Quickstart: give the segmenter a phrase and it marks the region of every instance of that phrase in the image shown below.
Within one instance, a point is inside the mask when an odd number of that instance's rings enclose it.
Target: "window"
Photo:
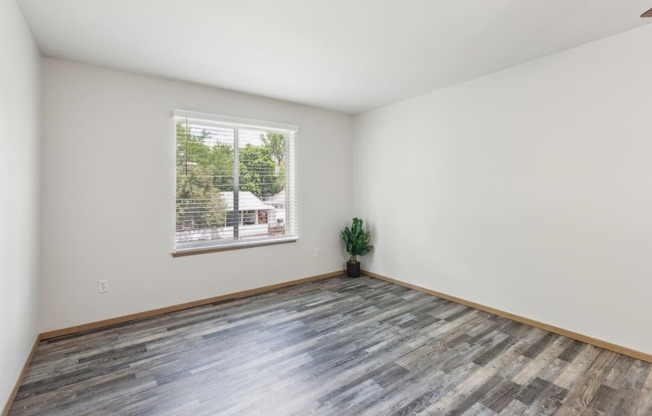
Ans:
[[[255,245],[295,241],[298,237],[296,223],[296,210],[294,194],[294,135],[299,129],[295,126],[183,111],[175,111],[176,145],[176,216],[175,255]]]

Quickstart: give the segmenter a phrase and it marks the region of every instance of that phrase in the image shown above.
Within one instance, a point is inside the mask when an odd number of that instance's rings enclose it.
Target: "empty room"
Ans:
[[[329,1],[0,0],[0,415],[459,415],[521,415],[652,416],[652,88],[652,0]]]

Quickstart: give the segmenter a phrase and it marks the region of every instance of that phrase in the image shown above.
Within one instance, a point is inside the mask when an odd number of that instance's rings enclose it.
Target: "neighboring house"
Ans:
[[[234,208],[234,192],[220,192],[223,201],[227,202],[227,215],[226,226],[233,226],[237,218],[240,225],[267,224],[270,211],[275,211],[275,207],[262,201],[250,191],[238,191],[239,208],[238,206],[239,215],[236,215]]]
[[[273,196],[265,200],[265,204],[270,205],[275,209],[269,212],[268,223],[269,221],[270,226],[280,226],[284,225],[286,216],[286,198],[285,189]]]
[[[273,206],[262,201],[250,191],[238,191],[238,212],[235,211],[234,192],[219,192],[226,206],[227,213],[225,223],[222,227],[211,229],[194,229],[176,232],[177,243],[181,242],[184,247],[193,247],[203,242],[215,240],[234,240],[236,232],[239,240],[249,238],[264,237],[278,235],[282,235],[284,231],[284,224],[277,221],[276,213],[277,209]],[[271,222],[270,218],[275,218]]]

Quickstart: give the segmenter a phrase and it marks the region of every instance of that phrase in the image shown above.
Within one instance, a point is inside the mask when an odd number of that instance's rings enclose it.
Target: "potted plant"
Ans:
[[[357,218],[353,218],[351,228],[347,227],[341,232],[341,236],[344,241],[346,246],[346,250],[351,256],[347,263],[347,277],[360,277],[360,263],[357,258],[357,256],[367,255],[374,246],[368,245],[370,238],[370,233],[363,230],[363,220]]]

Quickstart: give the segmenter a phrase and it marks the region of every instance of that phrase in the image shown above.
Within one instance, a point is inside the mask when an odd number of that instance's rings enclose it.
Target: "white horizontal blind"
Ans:
[[[296,206],[294,192],[294,137],[296,129],[286,130],[277,128],[278,124],[261,122],[258,128],[251,119],[244,125],[233,123],[236,119],[225,118],[228,122],[220,121],[219,116],[212,116],[201,119],[181,116],[175,111],[176,137],[176,220],[175,249],[179,250],[227,245],[239,245],[297,237]]]

